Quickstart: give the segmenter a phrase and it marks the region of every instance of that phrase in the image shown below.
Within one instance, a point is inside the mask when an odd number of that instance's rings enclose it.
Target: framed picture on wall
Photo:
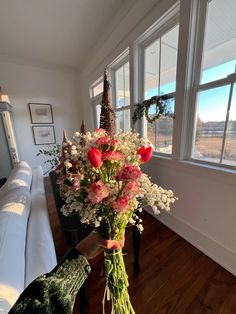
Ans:
[[[55,133],[54,126],[32,126],[33,133],[35,145],[54,144],[55,144]]]
[[[52,108],[51,104],[32,103],[29,103],[29,109],[30,113],[31,121],[33,124],[48,124],[53,123],[53,119]]]

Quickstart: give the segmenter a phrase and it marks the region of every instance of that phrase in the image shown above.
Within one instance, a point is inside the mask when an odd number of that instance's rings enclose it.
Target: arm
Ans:
[[[114,240],[105,240],[98,234],[93,232],[78,244],[65,255],[54,269],[49,273],[38,277],[23,291],[16,303],[10,311],[9,314],[15,314],[19,313],[23,314],[32,313],[30,314],[49,313],[54,314],[63,313],[72,313],[72,311],[76,295],[78,291],[88,276],[91,270],[88,260],[95,258],[99,254],[103,251],[103,248],[116,249],[123,245],[123,239],[120,244]]]

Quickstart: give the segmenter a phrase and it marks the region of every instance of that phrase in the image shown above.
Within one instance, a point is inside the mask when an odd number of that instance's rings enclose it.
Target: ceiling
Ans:
[[[85,58],[94,50],[106,33],[108,34],[114,18],[119,14],[123,14],[130,8],[126,5],[134,0],[35,0],[0,0],[0,59],[5,57],[29,62],[39,64],[80,68]]]

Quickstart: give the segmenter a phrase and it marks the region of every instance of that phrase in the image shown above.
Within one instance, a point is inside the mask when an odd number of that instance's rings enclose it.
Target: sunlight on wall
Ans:
[[[5,311],[2,309],[4,309],[10,305],[10,306],[14,306],[13,305],[16,301],[19,296],[20,292],[18,291],[14,288],[6,284],[0,282],[0,313]]]

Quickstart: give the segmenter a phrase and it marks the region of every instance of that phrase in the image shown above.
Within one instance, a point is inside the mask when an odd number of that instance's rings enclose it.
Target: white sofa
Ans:
[[[7,313],[17,299],[19,295],[30,282],[40,275],[50,271],[57,263],[53,239],[49,221],[44,185],[42,168],[39,166],[32,169],[26,162],[22,161],[16,165],[7,181],[0,190],[0,313]]]

